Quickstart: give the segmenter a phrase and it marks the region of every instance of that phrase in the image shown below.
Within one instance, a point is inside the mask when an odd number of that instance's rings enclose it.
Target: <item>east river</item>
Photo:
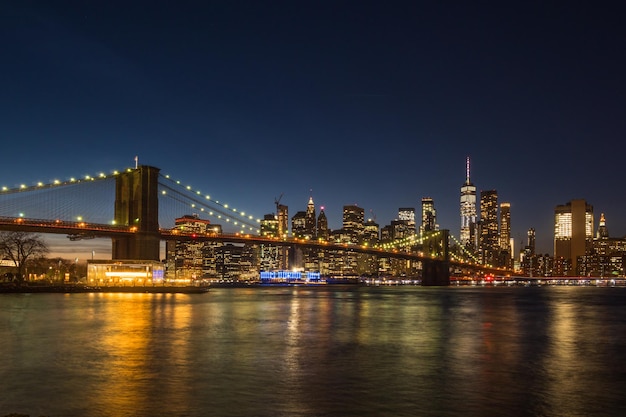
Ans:
[[[626,288],[568,287],[345,287],[321,286],[236,289],[216,288],[205,294],[0,294],[0,416],[13,413],[55,417],[78,416],[557,416],[626,416]]]

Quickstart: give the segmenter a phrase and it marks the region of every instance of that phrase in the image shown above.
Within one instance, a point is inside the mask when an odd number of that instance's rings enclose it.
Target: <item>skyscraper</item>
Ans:
[[[320,209],[319,215],[317,219],[317,238],[325,241],[329,239],[329,234],[328,221],[325,213],[323,205]]]
[[[364,209],[359,207],[355,205],[348,205],[343,207],[343,230],[350,235],[355,242],[359,242],[363,236],[364,224]]]
[[[416,233],[415,210],[415,208],[399,208],[398,215],[398,219],[405,222],[408,234],[413,235]]]
[[[593,206],[588,204],[582,199],[576,199],[571,201],[564,205],[558,205],[555,209],[554,255],[555,258],[561,258],[571,261],[572,269],[569,274],[577,274],[577,257],[585,255],[592,241],[594,228],[593,221]]]
[[[500,203],[500,246],[503,251],[511,252],[510,243],[511,234],[510,211],[510,203],[506,202]]]
[[[527,232],[527,237],[528,241],[527,246],[529,249],[530,255],[535,255],[536,235],[535,230],[534,228],[530,228]]]
[[[498,227],[498,215],[497,190],[487,190],[480,193],[480,218],[481,226],[480,231],[479,248],[482,262],[488,264],[495,264],[499,250]]]
[[[310,238],[314,238],[317,234],[316,219],[316,212],[315,207],[312,196],[311,196],[309,200],[307,205],[306,216],[306,223],[305,227],[306,231],[306,235]]]
[[[434,200],[430,197],[423,197],[422,200],[422,216],[420,230],[420,234],[424,234],[426,232],[430,232],[436,230],[436,211],[434,205]]]
[[[470,158],[467,156],[466,163],[466,179],[461,188],[460,205],[461,224],[460,235],[460,242],[465,246],[472,246],[472,234],[471,236],[472,225],[476,223],[476,187],[470,182]]]

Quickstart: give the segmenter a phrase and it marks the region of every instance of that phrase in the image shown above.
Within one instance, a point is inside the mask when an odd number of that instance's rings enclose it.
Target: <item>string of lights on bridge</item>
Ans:
[[[201,212],[218,219],[224,219],[229,224],[232,218],[234,225],[242,228],[241,232],[244,233],[246,228],[250,231],[260,233],[258,226],[262,220],[251,215],[247,215],[245,211],[241,211],[235,208],[230,207],[230,205],[211,198],[210,194],[205,194],[189,185],[186,186],[182,185],[181,181],[172,179],[169,175],[161,175],[161,177],[181,187],[200,198],[220,207],[218,210],[210,207],[201,200],[195,200],[189,205],[191,209],[199,209]],[[161,195],[167,195],[167,190],[161,190]]]
[[[247,215],[245,211],[241,211],[232,207],[228,204],[212,198],[209,194],[204,194],[190,186],[183,186],[181,181],[171,179],[169,175],[159,175],[164,178],[179,186],[190,193],[202,198],[206,201],[219,207],[218,209],[212,208],[198,200],[189,204],[189,208],[198,210],[207,215],[224,221],[240,228],[242,233],[246,233],[246,229],[251,232],[260,233],[259,226],[261,220],[251,215]],[[110,174],[106,175],[103,171],[95,175],[86,175],[79,177],[72,177],[68,180],[63,180],[55,179],[50,182],[38,182],[33,185],[20,184],[19,186],[13,187],[1,186],[0,191],[3,194],[9,194],[28,191],[39,190],[90,181],[104,180],[117,176],[122,172],[132,172],[133,168],[128,168],[123,171],[115,170]],[[161,195],[166,195],[167,191],[161,189]]]

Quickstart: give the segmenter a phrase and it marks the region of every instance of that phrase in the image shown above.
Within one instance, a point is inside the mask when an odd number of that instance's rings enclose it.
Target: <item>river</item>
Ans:
[[[323,286],[315,287],[216,288],[204,294],[0,294],[0,416],[13,413],[55,417],[88,416],[269,416],[621,416],[626,415],[626,288],[568,287],[463,287],[429,288],[405,286],[393,287]]]

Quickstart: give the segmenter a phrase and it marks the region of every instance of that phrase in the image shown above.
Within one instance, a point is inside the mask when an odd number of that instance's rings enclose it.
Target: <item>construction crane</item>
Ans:
[[[284,193],[281,193],[279,197],[277,199],[275,196],[276,213],[276,217],[278,217],[279,212],[279,208],[280,202],[282,198]]]

